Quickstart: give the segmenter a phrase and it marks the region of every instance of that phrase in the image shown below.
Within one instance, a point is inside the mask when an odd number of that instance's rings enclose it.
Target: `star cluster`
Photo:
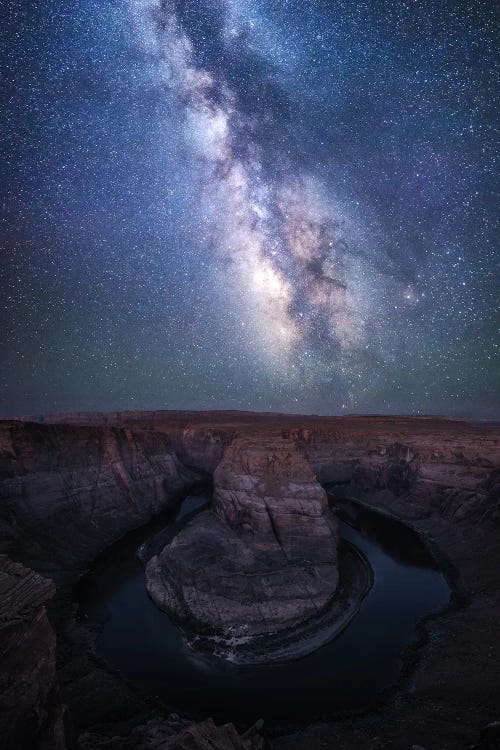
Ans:
[[[385,1],[376,2],[266,0],[62,0],[55,5],[7,3],[4,15],[2,135],[0,409],[2,415],[91,409],[146,408],[240,408],[327,413],[366,412],[437,413],[478,417],[499,417],[497,197],[497,27],[491,2]]]

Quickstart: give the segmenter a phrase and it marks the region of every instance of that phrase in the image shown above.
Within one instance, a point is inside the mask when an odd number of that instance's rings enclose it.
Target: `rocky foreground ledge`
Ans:
[[[0,555],[0,710],[1,744],[7,750],[29,747],[36,736],[37,746],[66,750],[65,734],[63,718],[64,712],[55,668],[56,654],[56,636],[48,620],[45,605],[55,595],[55,587],[53,583],[21,565],[10,560],[4,555]]]
[[[60,415],[52,418],[0,421],[0,550],[17,563],[6,562],[1,575],[9,593],[2,610],[4,656],[0,664],[0,736],[9,738],[10,748],[47,748],[55,736],[60,746],[131,748],[162,747],[163,739],[187,730],[186,744],[194,733],[186,716],[175,726],[161,708],[138,694],[92,654],[94,633],[76,619],[70,588],[99,552],[130,530],[148,522],[155,514],[172,509],[195,484],[212,478],[232,442],[256,431],[263,441],[292,441],[321,484],[342,485],[345,494],[364,497],[373,509],[398,517],[422,534],[443,565],[454,590],[454,606],[425,623],[413,668],[393,698],[364,717],[323,722],[311,728],[271,738],[274,750],[310,750],[327,747],[360,749],[424,747],[428,750],[494,747],[500,682],[500,646],[498,636],[500,613],[500,426],[492,424],[472,424],[455,420],[384,417],[328,418],[240,413],[131,412],[127,413]],[[197,732],[201,742],[216,731],[209,723]],[[32,570],[54,580],[57,590],[52,600],[53,586],[39,579]],[[21,675],[23,700],[13,699]],[[11,572],[10,565],[24,563],[24,572]],[[224,519],[229,534],[239,533]]]

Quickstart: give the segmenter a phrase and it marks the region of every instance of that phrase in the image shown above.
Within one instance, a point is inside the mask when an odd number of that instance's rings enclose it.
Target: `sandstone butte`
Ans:
[[[317,581],[310,597],[295,596],[306,617],[310,609],[326,601],[336,587],[335,522],[323,505],[321,485],[339,485],[378,511],[397,517],[423,536],[444,568],[454,594],[451,608],[428,621],[411,676],[383,706],[363,717],[324,722],[314,733],[297,730],[272,738],[275,750],[336,746],[372,749],[375,736],[380,746],[411,747],[414,743],[429,748],[490,747],[498,714],[500,647],[498,635],[500,576],[500,426],[434,418],[370,417],[335,418],[225,412],[125,412],[105,414],[77,414],[0,421],[0,514],[2,667],[0,685],[0,732],[7,748],[72,747],[76,737],[81,747],[121,748],[202,746],[256,748],[262,745],[259,726],[244,736],[232,728],[164,716],[92,654],[95,634],[76,619],[71,588],[96,555],[123,535],[177,504],[195,485],[214,482],[214,506],[210,524],[225,534],[222,547],[248,547],[248,534],[257,527],[265,549],[249,546],[255,558],[276,556],[300,578],[322,565],[328,587]],[[179,546],[187,548],[175,561],[184,575],[191,565],[188,537],[180,536]],[[293,626],[293,614],[281,606],[277,626]],[[287,451],[294,458],[291,478],[280,465]],[[301,477],[297,497],[286,488],[297,471]],[[291,518],[283,509],[289,505],[308,509]],[[258,477],[258,492],[245,487],[246,477]],[[307,541],[319,538],[317,560]],[[180,602],[189,601],[188,587],[182,583]],[[276,617],[269,611],[266,622],[276,624]],[[251,589],[251,596],[262,597],[262,592]],[[193,606],[188,616],[199,616]]]
[[[212,508],[196,516],[162,551],[147,563],[148,590],[155,603],[192,631],[194,641],[234,661],[270,661],[271,644],[264,637],[271,635],[281,644],[284,633],[299,628],[325,611],[334,598],[338,585],[338,525],[328,506],[327,495],[292,439],[266,438],[248,434],[243,437],[236,437],[226,450],[214,473]],[[250,655],[258,638],[263,639],[259,655]]]

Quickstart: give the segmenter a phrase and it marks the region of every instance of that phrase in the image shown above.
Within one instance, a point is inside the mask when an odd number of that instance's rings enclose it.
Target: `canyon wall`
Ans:
[[[52,581],[45,579],[19,564],[0,554],[0,732],[2,747],[6,750],[21,750],[29,747],[44,750],[66,750],[63,709],[56,673],[56,636],[47,618],[45,603],[55,594],[55,587]]]
[[[0,421],[0,551],[18,550],[17,557],[44,565],[81,567],[115,539],[173,505],[193,484],[214,473],[226,449],[235,438],[250,434],[253,440],[291,439],[308,461],[320,483],[333,482],[362,490],[381,491],[404,498],[409,510],[418,515],[431,512],[451,518],[499,514],[500,432],[499,426],[430,418],[355,417],[337,418],[226,413],[130,412],[105,415],[64,415],[57,424],[47,419],[43,424],[14,420]]]
[[[481,724],[495,719],[495,694],[500,683],[497,629],[499,580],[498,525],[500,518],[500,426],[486,423],[476,424],[435,418],[361,417],[336,418],[238,413],[129,412],[106,415],[65,415],[40,421],[10,420],[0,421],[0,552],[58,581],[62,572],[73,581],[99,552],[121,536],[165,510],[171,509],[193,486],[214,476],[229,445],[250,437],[254,445],[268,445],[272,455],[274,441],[289,441],[308,463],[320,483],[330,483],[333,493],[355,496],[379,510],[402,519],[418,530],[437,554],[466,607],[450,611],[428,626],[432,634],[412,681],[411,692],[373,719],[351,725],[339,723],[323,729],[331,744],[353,741],[360,748],[370,747],[371,737],[380,736],[395,746],[407,746],[409,738],[429,745],[458,747],[476,740]],[[64,747],[63,714],[54,663],[55,637],[45,612],[45,600],[53,594],[53,584],[3,558],[0,578],[8,607],[2,610],[2,675],[20,675],[21,684],[9,678],[1,683],[2,727],[8,727],[9,737],[23,737],[22,731],[37,733],[30,747]],[[277,742],[278,748],[320,747],[323,741],[297,736]],[[238,518],[224,501],[223,513],[232,522]],[[221,467],[220,490],[230,490]],[[75,693],[77,703],[87,700],[79,688]],[[456,715],[468,717],[456,727]],[[66,685],[63,696],[72,694]],[[294,529],[294,542],[301,543]]]
[[[161,511],[173,506],[203,475],[184,466],[177,457],[168,435],[144,430],[135,431],[127,427],[47,425],[11,421],[0,423],[0,551],[9,552],[41,569],[81,568],[109,544],[130,530],[146,522]]]

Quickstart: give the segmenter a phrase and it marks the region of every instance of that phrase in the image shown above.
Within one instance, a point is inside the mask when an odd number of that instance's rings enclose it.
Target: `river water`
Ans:
[[[114,545],[96,562],[79,589],[80,612],[91,621],[102,625],[95,650],[129,680],[176,709],[224,720],[254,721],[259,718],[288,721],[300,721],[366,707],[397,680],[402,668],[401,654],[405,647],[415,641],[417,620],[447,605],[450,594],[449,587],[418,536],[400,524],[368,511],[362,511],[356,521],[356,528],[342,521],[340,534],[364,553],[374,571],[374,584],[353,621],[336,639],[308,656],[284,664],[240,666],[196,655],[185,645],[182,634],[165,613],[158,610],[147,595],[142,563],[136,553],[138,546],[158,531],[158,524],[139,530]],[[185,523],[209,498],[190,496],[184,501],[176,518],[166,525]]]

